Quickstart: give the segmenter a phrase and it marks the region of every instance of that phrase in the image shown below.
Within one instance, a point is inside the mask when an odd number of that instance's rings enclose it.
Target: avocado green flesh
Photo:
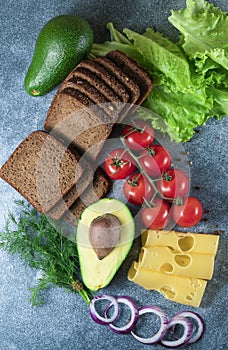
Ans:
[[[95,291],[108,285],[125,259],[131,248],[134,239],[135,229],[134,220],[131,213],[125,204],[118,200],[110,198],[104,198],[86,208],[82,214],[77,227],[77,235],[76,239],[80,265],[82,279],[84,283],[90,290]],[[99,260],[89,241],[89,228],[92,221],[98,216],[105,214],[106,213],[110,213],[116,216],[120,220],[121,226],[121,231],[119,243],[105,258]]]
[[[37,39],[33,55],[32,61],[27,72],[24,83],[25,89],[28,94],[35,96],[46,94],[63,81],[68,74],[74,69],[77,64],[89,54],[93,43],[93,32],[87,21],[77,16],[69,15],[62,15],[54,18],[48,22],[41,30]]]

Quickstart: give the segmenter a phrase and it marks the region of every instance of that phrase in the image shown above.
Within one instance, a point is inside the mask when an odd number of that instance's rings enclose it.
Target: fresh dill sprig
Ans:
[[[86,290],[82,283],[78,280],[79,276],[79,262],[76,244],[64,236],[49,220],[46,215],[38,213],[32,206],[22,201],[15,202],[20,208],[20,214],[18,219],[10,212],[4,231],[0,233],[0,249],[3,249],[12,255],[16,254],[30,267],[41,271],[41,276],[35,286],[30,289],[32,293],[31,298],[32,305],[42,304],[43,302],[39,295],[41,290],[47,289],[50,284],[66,288],[74,293],[76,290],[89,305],[91,298],[90,292]]]

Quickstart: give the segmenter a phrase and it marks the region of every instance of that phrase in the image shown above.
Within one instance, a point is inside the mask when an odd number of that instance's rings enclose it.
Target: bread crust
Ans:
[[[64,145],[45,131],[38,130],[33,132],[24,139],[5,163],[0,170],[0,177],[12,186],[40,212],[45,213],[51,208],[72,188],[82,175],[82,169],[78,162],[80,158],[79,153],[74,153],[64,147]],[[58,171],[58,176],[55,175]]]

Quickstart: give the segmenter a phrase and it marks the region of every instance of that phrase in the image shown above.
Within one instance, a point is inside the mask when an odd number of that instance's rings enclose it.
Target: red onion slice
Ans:
[[[136,304],[131,298],[124,296],[114,297],[110,295],[100,295],[92,299],[90,305],[90,314],[92,319],[96,322],[102,325],[108,325],[110,329],[116,333],[121,334],[131,333],[131,334],[135,339],[143,344],[151,345],[159,342],[162,345],[169,348],[176,348],[186,344],[190,344],[194,343],[200,339],[204,331],[205,326],[202,318],[197,313],[190,311],[181,311],[168,321],[166,316],[163,310],[156,306],[148,305],[138,309]],[[137,335],[133,330],[140,316],[147,313],[153,313],[160,317],[160,327],[158,331],[150,337],[144,338]],[[129,307],[131,314],[130,319],[124,326],[118,326],[113,324],[117,319],[120,313],[120,304],[122,303]],[[164,339],[169,329],[170,333],[174,332],[176,325],[181,325],[183,328],[183,334],[179,337],[173,334],[173,339]],[[109,301],[108,305],[101,315],[97,310],[95,304],[99,300]],[[197,324],[197,328],[195,333],[193,336],[194,324],[187,318],[192,318]],[[108,311],[113,308],[111,317],[108,315]]]
[[[115,321],[119,314],[119,305],[117,301],[113,296],[109,295],[103,295],[95,297],[91,300],[90,307],[90,314],[92,319],[97,323],[104,325],[106,325],[110,323]],[[104,316],[106,317],[101,316],[97,311],[95,307],[96,302],[101,300],[105,300],[110,301],[110,303],[109,308],[112,304],[114,308],[113,313],[111,317],[107,317],[107,315]]]
[[[194,319],[197,323],[198,327],[195,335],[190,338],[188,342],[190,344],[194,343],[199,340],[202,336],[204,332],[205,326],[203,319],[197,313],[190,311],[183,311],[175,315],[176,318],[176,316],[178,317],[180,316]]]
[[[136,323],[138,319],[139,312],[138,311],[137,305],[135,303],[131,298],[124,296],[119,296],[121,297],[117,297],[116,299],[118,303],[122,303],[128,306],[131,312],[131,316],[129,322],[123,326],[118,327],[111,323],[109,323],[109,328],[114,332],[120,334],[124,334],[128,333],[132,330]],[[108,309],[112,306],[112,305],[111,303],[105,311],[105,317],[107,314]]]
[[[161,323],[160,328],[157,333],[152,336],[148,338],[144,338],[139,336],[132,331],[131,332],[132,335],[135,339],[144,344],[148,344],[149,345],[154,344],[158,342],[162,339],[166,332],[168,321],[165,314],[161,308],[154,306],[143,306],[139,311],[139,316],[146,313],[153,313],[160,317],[160,321]]]
[[[167,330],[176,325],[182,325],[184,328],[183,335],[178,339],[171,340],[167,340],[161,339],[160,342],[162,345],[171,348],[176,348],[185,344],[188,343],[192,335],[193,330],[193,326],[191,322],[187,319],[185,317],[179,316],[174,316],[169,322],[167,326]]]

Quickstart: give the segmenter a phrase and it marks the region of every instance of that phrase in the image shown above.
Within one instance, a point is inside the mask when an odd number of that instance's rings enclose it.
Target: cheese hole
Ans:
[[[190,236],[185,236],[184,238],[180,238],[178,241],[178,245],[181,251],[185,252],[191,250],[193,247],[195,242],[194,237]]]
[[[169,286],[165,286],[161,288],[160,291],[162,293],[169,299],[174,299],[176,295],[176,293],[174,289],[171,287]]]
[[[176,255],[174,258],[175,261],[179,266],[184,267],[188,267],[190,265],[191,261],[191,260],[190,256],[186,255]]]
[[[200,288],[202,285],[200,281],[196,279],[192,279],[191,282],[191,286],[194,288]]]
[[[186,300],[191,301],[192,301],[194,297],[194,293],[190,293],[190,294],[186,296]]]
[[[160,272],[167,273],[171,273],[173,272],[173,268],[172,264],[168,263],[164,263],[166,264],[161,265],[160,270]]]

